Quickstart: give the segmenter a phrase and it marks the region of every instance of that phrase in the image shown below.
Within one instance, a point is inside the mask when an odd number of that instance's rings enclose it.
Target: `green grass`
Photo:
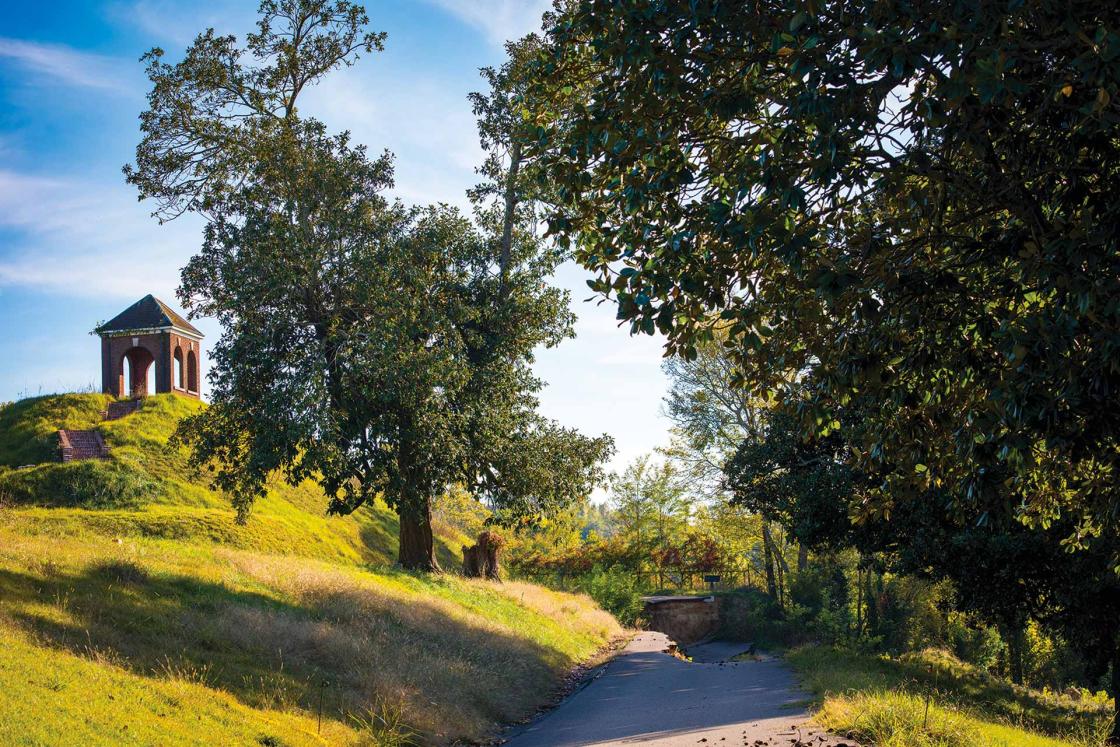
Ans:
[[[320,733],[312,717],[247,707],[231,695],[202,686],[184,674],[155,680],[132,673],[95,652],[83,656],[43,647],[25,635],[0,628],[0,682],[19,685],[19,708],[10,697],[0,696],[0,736],[6,744],[169,744],[192,745],[281,743],[287,745],[322,745],[359,740],[358,733],[330,719]]]
[[[802,677],[804,685],[818,697],[820,707],[814,718],[827,729],[878,747],[1024,747],[1095,746],[1103,744],[1112,711],[1103,697],[1074,698],[1017,687],[979,671],[943,651],[931,650],[894,659],[823,646],[804,646],[786,655]]]
[[[62,429],[87,429],[97,424],[112,398],[108,395],[96,394],[62,394],[25,399],[15,403],[0,404],[0,466],[14,467],[48,461],[57,458],[58,451],[57,430]]]
[[[194,400],[170,394],[148,397],[139,411],[119,420],[103,422],[99,419],[111,398],[98,394],[62,394],[25,400],[0,408],[0,501],[15,505],[10,518],[28,531],[73,536],[92,532],[112,537],[148,537],[211,542],[241,548],[362,564],[387,564],[395,560],[398,520],[394,512],[380,502],[346,517],[326,517],[327,498],[312,480],[293,487],[278,479],[270,482],[266,496],[257,503],[247,526],[236,526],[228,498],[213,488],[207,475],[189,467],[187,450],[168,445],[179,420],[205,406]],[[100,428],[110,449],[110,459],[57,463],[57,429],[62,428]],[[458,568],[466,537],[448,527],[437,525],[437,557],[445,567]]]
[[[101,426],[111,449],[111,459],[64,465],[54,462],[57,422],[76,428],[96,426],[106,399],[98,395],[67,395],[17,403],[0,409],[0,484],[0,744],[397,744],[409,733],[413,742],[438,744],[489,739],[498,723],[525,719],[547,700],[572,666],[591,657],[622,630],[587,597],[550,591],[530,584],[469,581],[453,575],[427,576],[392,570],[398,520],[383,504],[349,517],[325,517],[326,498],[316,484],[272,484],[245,526],[236,524],[227,500],[187,466],[186,453],[166,445],[178,419],[201,405],[172,395],[149,398],[139,413]],[[464,537],[445,527],[439,530],[441,561],[454,569]],[[323,732],[318,731],[319,702],[323,702]]]

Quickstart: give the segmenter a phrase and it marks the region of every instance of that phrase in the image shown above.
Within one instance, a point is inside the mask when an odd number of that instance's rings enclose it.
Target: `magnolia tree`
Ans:
[[[217,317],[224,331],[213,352],[211,407],[180,426],[179,437],[192,446],[195,462],[211,469],[244,520],[272,474],[291,482],[318,479],[330,497],[329,512],[347,514],[381,496],[400,516],[400,564],[408,569],[437,570],[431,519],[431,498],[457,484],[489,503],[500,520],[521,521],[559,510],[592,489],[612,448],[609,438],[587,438],[539,416],[535,394],[541,386],[530,370],[535,348],[554,345],[573,334],[567,294],[544,283],[561,257],[534,237],[532,221],[504,200],[495,205],[480,192],[473,219],[449,207],[408,208],[383,196],[393,182],[390,154],[376,157],[297,109],[301,94],[330,72],[382,47],[384,34],[368,33],[364,9],[344,0],[265,0],[256,31],[240,47],[235,37],[201,33],[178,64],[166,63],[159,48],[148,53],[149,107],[141,116],[142,140],[126,175],[163,221],[194,212],[207,218],[202,248],[184,270],[179,295],[193,314]]]
[[[756,394],[783,397],[791,381],[804,388],[799,427],[809,437],[843,429],[851,466],[870,477],[849,506],[855,522],[878,521],[932,499],[947,514],[982,526],[998,514],[1043,532],[1061,523],[1065,545],[1112,562],[1097,577],[1119,568],[1120,464],[1120,231],[1120,138],[1120,25],[1115,12],[1089,0],[980,3],[723,2],[715,0],[650,4],[573,0],[550,20],[527,86],[520,138],[555,200],[549,227],[596,276],[592,288],[613,298],[634,331],[667,335],[669,352],[692,358],[717,327],[727,329],[741,384]],[[1111,640],[1115,669],[1120,672],[1120,641]],[[843,413],[852,409],[861,417],[842,427]]]

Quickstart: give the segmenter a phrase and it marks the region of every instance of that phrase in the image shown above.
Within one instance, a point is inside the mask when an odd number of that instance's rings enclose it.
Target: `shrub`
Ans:
[[[766,594],[757,590],[745,589],[721,594],[720,615],[721,637],[733,640],[750,641],[763,648],[782,648],[806,642],[812,636],[801,618],[808,616],[808,608],[795,607],[796,619],[791,618]]]
[[[592,598],[604,609],[611,613],[624,625],[631,627],[638,625],[643,608],[642,596],[651,590],[639,587],[632,573],[616,566],[606,568],[596,565],[588,572],[578,577],[570,585],[572,589],[582,591]]]
[[[26,469],[6,471],[0,475],[0,494],[4,494],[12,503],[56,507],[106,508],[136,507],[144,498],[155,492],[158,486],[141,470],[127,462],[116,460],[83,460],[74,462],[45,464]]]
[[[1006,649],[1006,645],[994,627],[974,623],[964,614],[952,611],[947,617],[947,642],[957,657],[962,660],[987,671],[995,671]]]

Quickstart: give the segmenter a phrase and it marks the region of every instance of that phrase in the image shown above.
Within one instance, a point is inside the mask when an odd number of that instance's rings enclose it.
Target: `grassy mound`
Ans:
[[[268,486],[268,496],[258,502],[248,526],[235,525],[228,498],[213,489],[207,475],[188,467],[186,449],[169,447],[168,441],[180,419],[198,411],[202,403],[171,394],[148,397],[138,412],[115,421],[101,422],[101,415],[111,398],[98,394],[65,394],[30,399],[0,407],[0,502],[17,507],[11,518],[28,532],[72,536],[92,533],[117,537],[147,537],[211,542],[241,548],[335,561],[374,564],[391,563],[395,557],[398,522],[396,514],[380,503],[345,517],[327,517],[324,513],[327,501],[319,486],[309,480],[295,488],[277,480]],[[99,427],[110,449],[110,459],[57,463],[57,429],[90,429]],[[464,537],[450,528],[436,526],[438,559],[449,567],[458,567]]]
[[[57,430],[62,429],[87,429],[97,424],[112,398],[108,395],[98,394],[62,394],[25,399],[15,403],[0,404],[0,466],[14,467],[55,460],[58,452]]]
[[[1103,743],[1110,721],[1110,703],[1103,698],[1080,693],[1077,698],[1017,687],[992,677],[942,651],[931,650],[894,659],[819,646],[808,646],[792,651],[787,657],[803,677],[804,685],[821,699],[816,719],[825,728],[880,747],[1095,747]]]
[[[316,484],[272,484],[245,527],[236,524],[227,500],[187,466],[185,453],[166,444],[178,420],[202,405],[173,395],[150,397],[139,412],[115,422],[99,422],[107,399],[99,395],[66,395],[25,401],[0,409],[0,744],[438,744],[489,739],[498,723],[524,719],[549,698],[566,672],[621,632],[617,622],[585,597],[553,592],[529,584],[470,581],[454,576],[418,576],[389,568],[396,551],[397,517],[382,504],[343,518],[324,516],[326,498]],[[106,461],[56,463],[56,430],[101,427],[112,454]],[[464,537],[446,527],[439,530],[441,560],[453,568]]]

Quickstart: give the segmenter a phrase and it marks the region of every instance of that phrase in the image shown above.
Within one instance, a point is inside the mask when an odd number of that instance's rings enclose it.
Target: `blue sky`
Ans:
[[[99,345],[88,331],[148,292],[173,303],[179,270],[199,243],[200,223],[191,217],[160,226],[123,180],[120,167],[132,158],[147,86],[138,59],[150,47],[161,46],[173,60],[207,26],[242,36],[256,18],[254,2],[144,0],[32,3],[3,0],[4,25],[0,27],[0,351],[0,401],[41,393],[99,388]],[[386,50],[332,75],[307,97],[302,109],[336,129],[348,129],[375,153],[386,147],[397,155],[396,195],[410,203],[465,203],[464,191],[476,181],[473,169],[482,156],[466,94],[481,87],[477,68],[502,62],[502,41],[534,30],[547,3],[536,0],[372,0],[367,3],[372,29],[388,31]],[[660,340],[632,337],[615,325],[612,306],[583,302],[588,295],[583,270],[570,265],[560,271],[556,282],[572,290],[578,338],[539,355],[536,371],[548,384],[541,401],[546,415],[590,433],[611,433],[619,449],[614,468],[666,441],[667,423],[660,413],[665,381],[660,369]],[[202,320],[197,324],[212,340],[220,333],[213,321]]]

